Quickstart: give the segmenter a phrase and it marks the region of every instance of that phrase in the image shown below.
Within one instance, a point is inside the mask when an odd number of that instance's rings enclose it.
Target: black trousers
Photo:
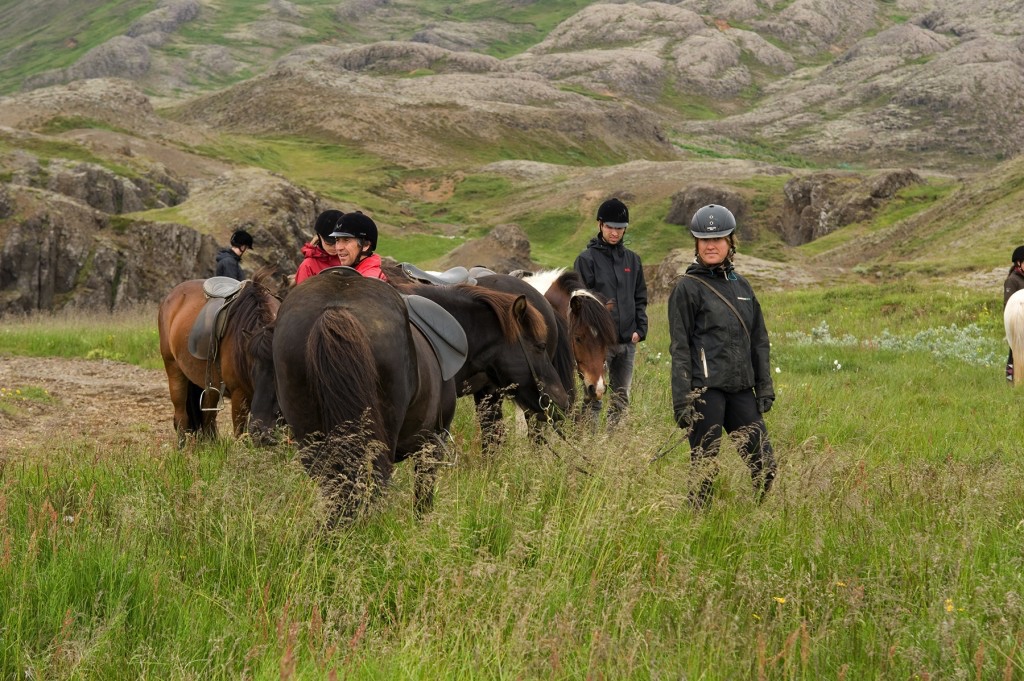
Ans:
[[[723,430],[731,436],[741,456],[751,471],[755,492],[759,498],[770,489],[776,473],[776,462],[763,417],[758,411],[753,389],[733,393],[708,388],[694,403],[695,416],[688,435],[693,463],[702,468],[703,476],[699,489],[693,498],[695,505],[703,508],[709,501],[718,468],[715,460],[721,448]]]

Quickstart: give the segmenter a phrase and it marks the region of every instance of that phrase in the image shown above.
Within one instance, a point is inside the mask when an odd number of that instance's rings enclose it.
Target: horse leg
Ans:
[[[414,462],[414,507],[417,518],[421,518],[431,511],[433,507],[438,468],[444,455],[445,448],[439,437],[435,437],[434,441],[426,445],[417,452]]]
[[[168,388],[174,411],[173,416],[173,425],[177,438],[178,448],[184,447],[189,433],[194,433],[198,426],[198,421],[192,418],[196,415],[193,406],[193,399],[197,399],[197,395],[193,396],[191,389],[195,387],[180,370],[175,363],[165,363],[165,368],[168,378]]]
[[[190,388],[190,392],[194,391],[195,398],[194,403],[198,417],[195,422],[197,424],[196,428],[202,438],[212,440],[217,438],[217,407],[222,395],[212,388],[204,392],[199,386],[193,384]]]
[[[231,407],[233,428],[235,437],[240,439],[247,429],[250,411],[250,407],[248,401],[241,395],[234,395],[231,399]]]
[[[476,406],[476,411],[481,430],[481,449],[486,454],[493,454],[499,448],[505,437],[505,429],[502,410],[502,397],[500,393],[482,390],[474,394],[474,399]]]

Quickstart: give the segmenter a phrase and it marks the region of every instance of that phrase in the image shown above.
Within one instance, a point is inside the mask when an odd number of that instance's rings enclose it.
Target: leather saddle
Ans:
[[[455,318],[440,305],[424,297],[416,295],[403,295],[411,323],[422,332],[430,344],[439,363],[443,379],[448,381],[461,369],[468,355],[468,342],[465,331]]]
[[[400,266],[402,270],[406,275],[415,280],[424,283],[441,286],[460,284],[476,284],[475,280],[471,275],[469,270],[461,266],[457,266],[443,272],[438,273],[425,271],[410,263],[401,263]]]
[[[247,283],[228,277],[213,277],[204,281],[203,290],[208,300],[201,309],[194,322],[188,338],[188,351],[196,358],[202,360],[211,360],[216,357],[218,343],[224,332],[227,319],[227,310],[230,304]]]

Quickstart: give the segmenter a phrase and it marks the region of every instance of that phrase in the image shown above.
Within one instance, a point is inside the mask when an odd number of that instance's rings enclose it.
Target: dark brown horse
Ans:
[[[525,309],[538,313],[543,321],[543,336],[533,334],[536,342],[542,342],[548,362],[537,362],[538,366],[551,365],[565,395],[565,404],[559,399],[552,404],[535,404],[517,399],[528,420],[535,424],[538,419],[560,420],[575,398],[575,372],[567,323],[560,318],[542,294],[519,278],[484,270],[475,274],[475,284],[479,288],[524,298],[528,304]],[[520,388],[525,386],[521,383],[510,384],[490,371],[483,370],[470,375],[466,372],[458,377],[457,389],[460,396],[473,394],[486,450],[493,450],[500,442],[504,435],[502,405],[510,385]],[[395,285],[401,287],[415,283],[403,267],[388,268],[389,279]],[[478,330],[467,328],[467,335],[472,339]],[[548,377],[546,386],[554,386],[554,381]],[[532,327],[540,329],[536,322],[531,322]],[[443,290],[449,286],[435,286]]]
[[[332,501],[338,514],[348,515],[389,481],[394,465],[445,435],[456,410],[454,382],[443,378],[440,365],[425,337],[412,325],[404,302],[397,290],[382,281],[330,269],[297,285],[282,303],[274,326],[266,331],[256,349],[256,364],[264,367],[254,400],[253,425],[261,429],[275,421],[270,407],[275,401],[301,448],[303,465]],[[419,513],[431,507],[436,459],[418,457],[416,464],[416,508]]]
[[[543,293],[558,315],[567,322],[576,368],[584,389],[583,400],[587,401],[602,400],[605,388],[605,365],[608,348],[617,344],[617,331],[610,309],[614,303],[587,288],[578,274],[572,270],[556,269],[537,272],[525,277],[524,281]]]
[[[189,352],[189,334],[207,299],[203,289],[205,279],[188,280],[173,288],[160,304],[158,315],[160,351],[168,378],[170,397],[174,407],[174,426],[181,446],[188,434],[211,438],[216,436],[216,417],[221,397],[230,397],[234,435],[239,436],[245,432],[253,394],[252,355],[249,346],[255,333],[273,322],[280,302],[273,296],[267,284],[273,277],[273,269],[261,269],[251,281],[242,282],[242,288],[225,309],[226,322],[215,353],[208,359],[198,359]]]
[[[468,284],[441,286],[414,283],[392,275],[391,282],[403,292],[423,296],[437,303],[455,317],[466,331],[469,348],[466,362],[455,378],[458,396],[495,391],[511,396],[525,412],[545,415],[549,419],[558,418],[569,407],[569,397],[548,354],[549,330],[540,312],[529,304],[525,295],[507,293]]]

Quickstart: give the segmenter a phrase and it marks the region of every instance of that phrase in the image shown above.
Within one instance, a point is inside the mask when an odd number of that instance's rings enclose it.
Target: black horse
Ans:
[[[497,410],[496,418],[500,418],[500,398],[508,394],[527,413],[542,415],[551,421],[562,417],[570,403],[570,398],[548,353],[552,330],[536,307],[530,304],[525,293],[514,294],[467,284],[444,286],[415,283],[395,275],[391,280],[402,292],[414,294],[430,299],[449,312],[465,328],[469,347],[465,365],[454,377],[458,396],[473,394],[479,405],[485,398],[490,397],[489,405]]]
[[[544,319],[547,331],[546,350],[567,398],[567,405],[574,405],[576,394],[576,369],[568,323],[555,310],[542,293],[521,278],[505,274],[491,273],[476,277],[476,285],[491,290],[524,296],[531,306],[539,312]],[[494,447],[502,437],[501,386],[492,382],[478,388],[474,393],[478,416],[487,446]],[[534,409],[523,407],[528,420],[535,423],[543,414]],[[569,412],[567,406],[559,417]]]
[[[453,380],[443,378],[440,364],[424,335],[411,325],[406,305],[396,289],[379,280],[350,273],[327,271],[296,286],[280,306],[275,324],[265,332],[262,344],[256,344],[257,387],[252,406],[253,436],[261,436],[274,419],[273,406],[275,402],[301,448],[304,467],[328,495],[341,515],[349,515],[389,481],[394,464],[438,441],[452,423],[456,398]],[[421,456],[416,459],[416,511],[421,513],[431,508],[437,457]]]

